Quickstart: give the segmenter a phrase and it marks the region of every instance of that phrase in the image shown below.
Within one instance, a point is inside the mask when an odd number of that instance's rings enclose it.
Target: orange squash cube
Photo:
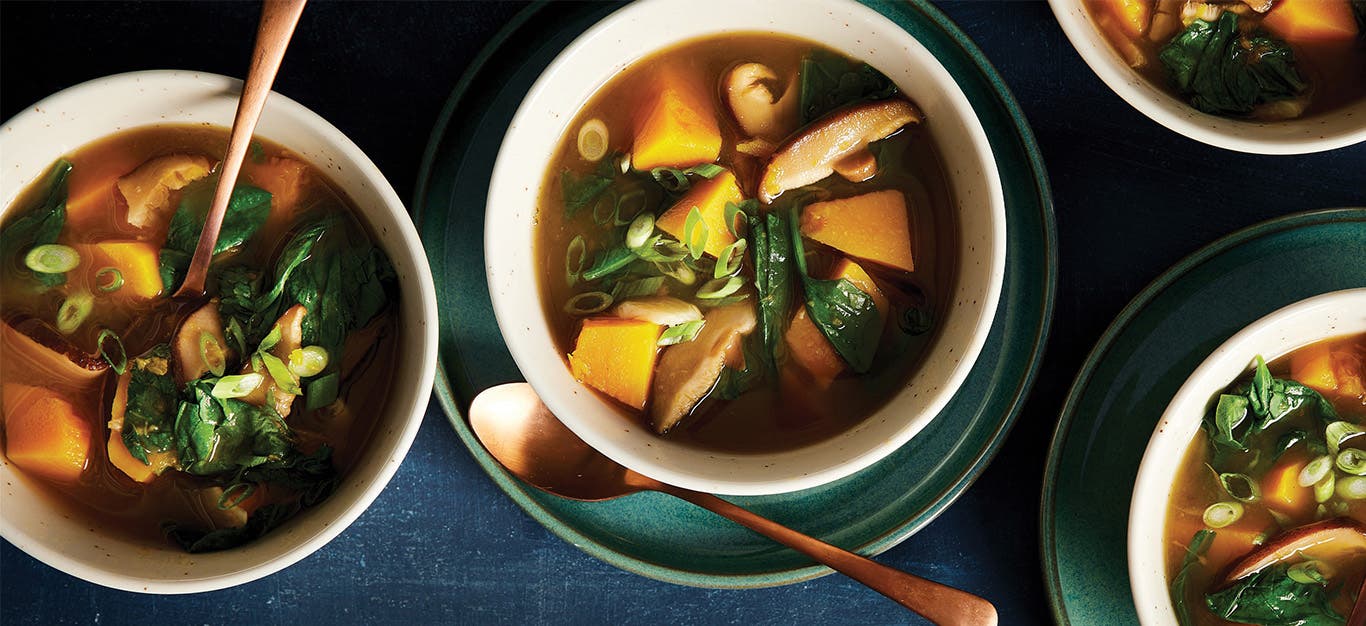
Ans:
[[[1137,38],[1146,35],[1152,20],[1154,0],[1104,0],[1097,5],[1108,13],[1129,37]]]
[[[1261,487],[1264,500],[1269,507],[1285,515],[1301,520],[1311,513],[1315,503],[1312,488],[1299,486],[1298,477],[1309,461],[1301,458],[1283,459],[1263,477]]]
[[[1263,26],[1272,33],[1288,41],[1350,41],[1357,36],[1359,29],[1348,0],[1277,0],[1262,22]]]
[[[891,268],[909,272],[914,271],[908,213],[903,194],[894,190],[886,190],[847,198],[811,204],[802,212],[800,230],[803,235],[856,258],[873,262]]]
[[[846,367],[846,363],[819,328],[810,319],[806,309],[803,305],[794,316],[784,337],[788,350],[788,355],[792,362],[803,369],[821,389],[827,389]]]
[[[697,80],[675,71],[663,72],[650,87],[652,92],[635,116],[635,133],[631,158],[632,167],[643,172],[658,167],[685,168],[714,161],[719,157],[722,140],[710,91]]]
[[[1338,390],[1338,382],[1329,345],[1325,343],[1318,343],[1298,350],[1291,356],[1291,378],[1322,393],[1332,393]]]
[[[706,253],[716,259],[727,246],[737,241],[726,224],[725,209],[728,203],[740,204],[744,199],[734,175],[726,170],[711,179],[702,181],[695,185],[676,203],[658,218],[655,225],[665,232],[686,243],[686,220],[694,206],[699,210],[708,233],[704,248]]]
[[[663,330],[661,326],[645,321],[605,317],[585,319],[574,350],[568,357],[572,374],[577,380],[598,390],[637,410],[643,410],[648,399],[659,351],[657,343]]]
[[[875,280],[860,266],[852,260],[845,258],[835,264],[829,277],[831,279],[847,279],[859,289],[871,297],[879,313],[879,319],[885,322],[890,312],[890,301],[878,286]]]
[[[56,482],[72,483],[78,480],[88,464],[91,433],[90,425],[76,410],[74,406],[51,390],[8,383],[1,392],[6,397],[25,398],[24,403],[6,401],[4,423],[6,446],[5,454],[11,462],[25,471]]]
[[[74,246],[81,257],[81,268],[86,274],[89,285],[93,287],[108,282],[108,276],[97,278],[98,273],[102,268],[111,267],[120,272],[124,282],[121,288],[108,294],[113,297],[135,299],[151,299],[159,296],[163,289],[159,263],[159,247],[149,242],[135,241],[107,241],[95,244],[79,244]]]

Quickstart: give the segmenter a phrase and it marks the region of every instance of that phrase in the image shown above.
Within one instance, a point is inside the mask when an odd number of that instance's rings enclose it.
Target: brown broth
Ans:
[[[582,283],[572,288],[565,274],[566,248],[575,235],[584,237],[590,261],[594,252],[610,245],[609,230],[594,225],[586,208],[570,221],[565,215],[560,176],[565,168],[582,175],[593,168],[577,154],[577,131],[586,120],[601,119],[609,130],[609,153],[631,151],[632,115],[640,108],[655,75],[673,70],[701,76],[716,86],[712,95],[723,139],[719,164],[736,171],[749,198],[754,191],[745,184],[745,170],[763,165],[735,152],[734,145],[745,138],[724,101],[720,84],[727,71],[740,63],[758,61],[770,66],[779,76],[795,76],[803,55],[814,50],[832,51],[806,40],[770,34],[729,34],[724,40],[706,39],[687,42],[636,62],[603,86],[570,124],[542,181],[536,222],[535,249],[537,266],[545,269],[539,278],[543,310],[562,356],[573,350],[581,319],[566,315],[562,307],[572,295],[584,291]],[[814,391],[790,361],[783,366],[777,386],[766,384],[731,401],[705,398],[682,423],[663,436],[699,448],[740,452],[778,451],[797,448],[833,437],[864,420],[888,401],[913,373],[935,334],[907,338],[889,318],[872,371],[861,376],[843,375],[826,392]],[[887,288],[907,288],[907,278],[925,293],[937,320],[947,309],[943,296],[956,278],[957,230],[953,198],[939,152],[923,125],[911,125],[887,141],[888,153],[898,155],[904,165],[856,186],[834,175],[818,184],[837,199],[888,188],[900,190],[906,198],[917,270],[908,277],[880,271],[870,263],[863,266]],[[808,240],[812,274],[839,257]],[[649,424],[647,418],[610,400],[630,422]],[[798,286],[793,310],[801,306]],[[914,92],[902,95],[914,100]]]
[[[92,427],[89,462],[77,484],[59,484],[31,476],[23,476],[70,515],[86,519],[93,529],[152,545],[165,545],[160,528],[162,522],[173,521],[193,527],[212,527],[202,504],[190,494],[210,482],[172,469],[143,486],[132,481],[107,460],[108,422],[115,377],[107,372],[98,383],[86,387],[38,379],[21,369],[7,366],[0,373],[0,380],[60,389]],[[177,153],[201,154],[216,162],[227,146],[227,129],[208,125],[157,125],[122,131],[86,145],[64,157],[74,165],[68,182],[70,200],[89,193],[97,196],[91,216],[69,221],[58,241],[64,244],[92,243],[109,239],[163,242],[166,229],[134,230],[125,223],[126,205],[112,182],[150,158]],[[346,349],[345,359],[357,361],[341,382],[340,411],[325,408],[306,412],[301,401],[287,420],[298,439],[296,446],[307,453],[324,443],[334,448],[333,464],[343,476],[358,460],[388,399],[396,355],[396,312],[393,305],[365,327],[352,333],[352,337],[364,334],[373,342]],[[179,320],[200,303],[177,307],[160,298],[138,304],[100,296],[80,271],[68,273],[68,285],[41,293],[24,286],[29,279],[20,271],[7,265],[0,273],[0,314],[6,321],[26,317],[52,321],[65,293],[78,288],[97,295],[92,315],[68,338],[83,351],[95,354],[98,329],[104,326],[118,332],[132,357],[169,338]],[[339,226],[354,238],[374,239],[349,200],[319,169],[309,166],[297,210],[288,224],[269,220],[232,258],[266,269],[294,225],[332,213],[344,217]],[[307,161],[280,145],[256,139],[252,161],[278,157]],[[44,192],[41,178],[19,196],[7,223],[19,212],[39,202]],[[256,184],[251,166],[245,167],[240,182]],[[183,191],[175,191],[168,205],[177,206]],[[212,184],[208,179],[192,184]]]
[[[1230,500],[1217,477],[1207,464],[1211,462],[1211,444],[1203,428],[1190,444],[1174,480],[1174,491],[1168,507],[1165,531],[1166,567],[1169,582],[1180,571],[1195,531],[1204,528],[1203,513],[1208,506],[1216,502]],[[1244,503],[1244,516],[1226,529],[1215,529],[1216,535],[1209,551],[1187,574],[1186,601],[1193,624],[1201,626],[1220,626],[1234,623],[1221,620],[1205,607],[1204,595],[1220,582],[1228,568],[1247,552],[1219,545],[1219,533],[1267,533],[1270,537],[1281,531],[1317,521],[1315,515],[1290,515],[1284,525],[1278,523],[1264,502]],[[1323,426],[1315,416],[1301,414],[1283,420],[1258,437],[1258,442],[1271,447],[1282,434],[1295,428],[1322,433]],[[1366,423],[1366,396],[1326,394],[1343,420],[1360,424]],[[1366,333],[1324,341],[1332,350],[1355,354],[1361,362],[1366,362]],[[1366,572],[1366,561],[1339,568],[1333,582],[1345,589],[1358,589]],[[1344,516],[1366,524],[1366,500],[1349,501]],[[1290,379],[1290,360],[1294,353],[1268,364],[1274,377]],[[1285,454],[1282,459],[1306,461],[1311,457],[1301,444]],[[1272,465],[1263,459],[1249,475],[1259,482]],[[1350,606],[1345,594],[1339,594],[1334,607],[1345,616]],[[1270,450],[1263,450],[1261,454],[1269,458]]]

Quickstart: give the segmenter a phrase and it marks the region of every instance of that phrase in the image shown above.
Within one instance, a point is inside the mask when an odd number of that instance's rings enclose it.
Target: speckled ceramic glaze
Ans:
[[[437,277],[442,314],[438,396],[462,441],[500,487],[548,529],[593,555],[624,569],[675,583],[715,587],[746,587],[786,584],[830,572],[806,558],[695,507],[660,494],[648,493],[602,503],[572,502],[534,491],[508,476],[479,446],[462,414],[475,394],[491,385],[523,379],[499,336],[483,271],[483,217],[490,171],[505,129],[533,81],[568,43],[616,6],[549,4],[524,12],[482,54],[479,62],[461,79],[431,142],[413,206]],[[940,61],[972,104],[990,142],[1002,180],[1007,217],[1007,251],[1000,306],[981,354],[959,392],[912,442],[859,473],[816,488],[779,495],[735,498],[741,505],[833,543],[870,555],[887,549],[928,523],[967,487],[998,448],[1031,386],[1050,318],[1055,274],[1054,230],[1046,180],[1031,134],[1008,92],[972,44],[928,3],[868,3],[909,33]]]
[[[1144,115],[1176,132],[1206,144],[1237,151],[1264,154],[1300,154],[1330,150],[1366,141],[1366,99],[1325,114],[1271,123],[1241,120],[1207,114],[1198,110],[1155,85],[1128,66],[1094,25],[1082,0],[1048,0],[1065,34],[1082,58],[1113,91]]]
[[[1060,624],[1130,624],[1138,622],[1128,574],[1127,537],[1129,506],[1140,461],[1156,424],[1169,403],[1197,366],[1228,338],[1256,320],[1288,304],[1325,293],[1366,286],[1366,264],[1343,261],[1366,258],[1366,207],[1299,213],[1259,224],[1226,236],[1178,263],[1146,288],[1119,315],[1087,358],[1066,400],[1050,451],[1041,508],[1042,549],[1051,605]]]

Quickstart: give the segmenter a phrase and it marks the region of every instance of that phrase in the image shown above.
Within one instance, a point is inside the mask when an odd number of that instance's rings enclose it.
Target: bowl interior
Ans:
[[[882,15],[857,3],[808,0],[739,3],[648,0],[620,10],[581,36],[543,73],[516,114],[503,143],[491,181],[485,233],[489,287],[501,331],[519,368],[557,415],[592,446],[634,470],[672,484],[710,492],[743,495],[784,492],[814,486],[859,471],[902,445],[934,417],[966,376],[981,349],[999,298],[1004,265],[1004,205],[999,177],[986,137],[968,102],[947,71],[920,43]],[[775,32],[811,40],[870,63],[893,79],[924,111],[927,128],[938,145],[956,202],[959,274],[946,299],[950,304],[923,363],[906,386],[882,409],[842,435],[802,449],[780,453],[743,455],[701,451],[656,437],[646,428],[623,422],[619,413],[572,378],[543,318],[532,250],[537,187],[526,182],[540,179],[559,140],[581,105],[621,70],[642,56],[691,39],[730,32]]]
[[[1156,426],[1140,465],[1130,509],[1128,543],[1130,583],[1139,617],[1144,624],[1175,624],[1176,617],[1168,592],[1164,538],[1167,511],[1176,471],[1197,431],[1213,396],[1249,369],[1256,355],[1262,355],[1268,362],[1320,340],[1366,331],[1366,288],[1334,292],[1307,299],[1273,312],[1231,337],[1200,364],[1176,394]]]
[[[435,366],[434,289],[424,253],[400,200],[374,165],[350,140],[316,114],[279,94],[271,94],[256,133],[292,149],[328,175],[359,209],[393,263],[401,286],[399,353],[412,356],[397,360],[390,400],[362,457],[330,498],[247,547],[193,556],[164,543],[140,544],[106,534],[36,489],[36,485],[8,462],[0,463],[5,506],[0,508],[0,534],[21,549],[58,569],[93,582],[132,591],[183,593],[226,587],[259,578],[298,561],[336,536],[367,507],[393,474],[409,446],[426,407]],[[85,83],[51,96],[0,127],[0,205],[7,208],[23,188],[42,175],[56,158],[94,140],[124,129],[162,123],[202,123],[231,126],[241,81],[217,75],[176,71],[153,71],[117,75]]]
[[[1094,24],[1083,0],[1049,0],[1053,11],[1069,40],[1092,70],[1118,95],[1150,119],[1189,138],[1217,147],[1244,152],[1264,154],[1298,154],[1330,150],[1366,141],[1366,99],[1318,115],[1272,123],[1240,120],[1203,113],[1154,84],[1129,67]]]

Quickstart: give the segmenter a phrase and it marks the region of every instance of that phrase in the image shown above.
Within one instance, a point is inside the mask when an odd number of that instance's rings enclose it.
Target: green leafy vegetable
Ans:
[[[1323,585],[1315,583],[1305,584],[1288,577],[1286,564],[1266,568],[1236,581],[1224,589],[1206,595],[1206,606],[1218,617],[1230,621],[1267,626],[1332,626],[1344,624],[1345,620],[1333,610],[1329,597]]]
[[[212,199],[214,184],[210,183],[196,183],[184,194],[177,210],[172,216],[165,245],[160,256],[162,277],[167,289],[174,289],[183,279],[198,243]],[[213,252],[217,255],[243,245],[265,222],[270,212],[271,194],[263,189],[239,183],[233,190]]]
[[[210,379],[201,379],[190,384],[189,391],[193,396],[193,401],[181,401],[175,420],[175,439],[181,468],[191,474],[208,475],[248,468],[284,458],[291,451],[291,435],[288,427],[276,411],[268,405],[259,407],[234,398],[217,398],[211,393],[217,381]]]
[[[712,178],[726,170],[722,166],[712,163],[706,163],[683,169],[668,167],[657,167],[650,170],[651,177],[666,191],[670,193],[680,193],[690,188],[692,184],[688,177],[694,175],[707,179]]]
[[[881,336],[880,314],[872,298],[847,279],[827,280],[811,278],[807,272],[804,249],[798,229],[800,204],[793,206],[793,214],[790,223],[793,251],[798,275],[801,279],[805,293],[807,310],[811,320],[822,332],[840,355],[855,372],[863,373],[869,370]]]
[[[1188,546],[1180,568],[1171,581],[1170,593],[1180,626],[1186,626],[1192,623],[1186,603],[1186,585],[1191,571],[1208,549],[1215,536],[1215,532],[1207,529],[1202,529],[1196,532]]]
[[[867,63],[851,63],[841,56],[818,49],[804,57],[799,70],[800,90],[800,108],[803,124],[808,123],[838,108],[857,101],[882,99],[897,93],[898,89],[892,81]]]
[[[598,255],[593,265],[582,273],[584,281],[593,281],[606,277],[624,269],[637,259],[636,255],[622,245],[606,250]]]
[[[768,373],[776,380],[777,368],[784,344],[783,339],[790,312],[792,297],[792,247],[789,228],[781,214],[776,211],[762,215],[752,214],[748,217],[751,245],[750,249],[755,275],[755,286],[758,302],[758,324],[763,347],[761,360],[766,364]]]
[[[170,369],[170,348],[168,344],[160,344],[128,363],[129,378],[126,407],[122,429],[122,438],[130,454],[144,464],[148,464],[148,453],[161,452],[175,449],[175,422],[178,402],[176,385]]]
[[[42,202],[28,210],[4,228],[0,235],[0,259],[16,267],[27,250],[35,246],[55,243],[64,225],[66,217],[67,181],[73,167],[66,159],[59,159],[49,171],[43,184],[47,191]],[[35,278],[45,286],[52,287],[65,283],[65,275],[61,273],[34,272]]]
[[[1262,356],[1257,356],[1252,381],[1234,387],[1227,393],[1221,395],[1215,408],[1205,419],[1204,426],[1215,446],[1228,450],[1247,450],[1249,438],[1261,433],[1290,414],[1302,410],[1313,409],[1325,423],[1337,420],[1337,414],[1331,403],[1313,389],[1292,380],[1273,378]],[[1295,441],[1288,441],[1285,446],[1293,445]]]
[[[1295,98],[1306,90],[1307,84],[1296,69],[1293,51],[1287,43],[1264,34],[1249,37],[1241,34],[1238,27],[1239,16],[1233,11],[1224,11],[1215,23],[1197,19],[1160,51],[1159,56],[1176,88],[1198,109],[1207,113],[1223,115],[1248,115],[1259,104]]]

